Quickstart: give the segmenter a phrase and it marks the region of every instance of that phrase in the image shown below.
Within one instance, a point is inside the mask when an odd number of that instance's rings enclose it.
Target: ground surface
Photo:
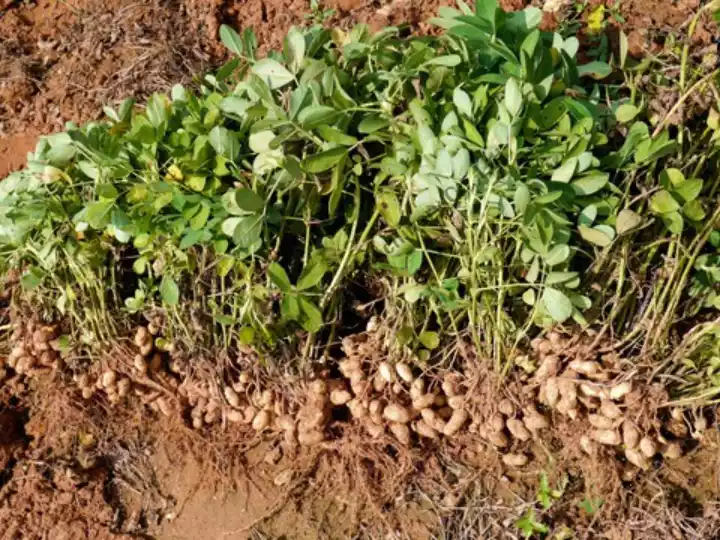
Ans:
[[[199,436],[180,422],[160,421],[141,407],[108,410],[104,403],[87,403],[61,385],[46,381],[1,394],[0,421],[0,538],[110,538],[143,535],[166,539],[303,538],[344,538],[357,534],[373,537],[372,520],[387,525],[401,538],[430,538],[445,530],[447,537],[514,537],[519,534],[512,524],[528,499],[534,499],[538,469],[506,477],[497,460],[463,444],[437,456],[428,446],[391,458],[392,475],[367,456],[379,450],[349,431],[343,443],[290,460],[272,439],[228,440],[225,435]],[[60,130],[66,121],[83,122],[99,117],[101,106],[131,95],[140,99],[220,64],[226,56],[216,37],[220,24],[255,28],[262,48],[277,47],[290,26],[304,23],[310,10],[306,0],[0,0],[0,177],[22,166],[38,135]],[[710,433],[701,447],[673,464],[655,469],[636,485],[632,495],[618,495],[622,481],[607,477],[603,458],[581,467],[572,452],[573,426],[559,426],[550,440],[566,450],[551,478],[569,477],[571,501],[558,507],[554,523],[581,524],[586,536],[618,539],[666,537],[669,530],[679,538],[717,538],[720,457],[717,432]],[[625,22],[614,22],[628,32],[632,54],[649,52],[669,34],[681,30],[698,7],[699,0],[666,1],[625,0],[619,8]],[[437,11],[439,0],[334,0],[325,6],[336,10],[327,23],[345,26],[362,21],[374,27],[408,22],[418,31],[429,31],[425,21]],[[598,521],[576,508],[594,482],[616,496],[616,512]],[[700,45],[708,45],[712,33],[701,23],[695,38]],[[466,468],[455,470],[444,461],[449,454]],[[524,0],[505,0],[505,7],[521,8]],[[368,508],[367,500],[381,501],[378,508]],[[546,25],[559,23],[549,15]],[[347,466],[360,463],[361,472]],[[391,501],[396,514],[388,516]]]

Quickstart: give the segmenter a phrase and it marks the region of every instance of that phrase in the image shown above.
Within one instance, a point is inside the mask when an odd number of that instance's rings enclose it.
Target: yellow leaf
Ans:
[[[605,8],[604,4],[598,4],[590,13],[587,18],[587,30],[592,33],[597,33],[601,31],[603,27]]]
[[[167,171],[166,180],[175,180],[179,181],[183,179],[183,174],[180,168],[177,165],[173,164],[168,167]]]

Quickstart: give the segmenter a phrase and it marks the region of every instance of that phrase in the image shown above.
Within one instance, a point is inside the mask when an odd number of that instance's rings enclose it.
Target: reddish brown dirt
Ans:
[[[669,36],[682,39],[687,33],[688,28],[693,17],[706,2],[702,0],[678,0],[659,3],[653,0],[590,0],[591,8],[585,11],[582,17],[585,21],[593,6],[601,4],[606,6],[605,18],[609,27],[613,29],[622,29],[628,36],[629,52],[632,56],[641,57],[648,51],[658,53]],[[712,20],[711,13],[707,12],[701,17],[691,38],[696,50],[710,45],[717,26]],[[616,20],[612,15],[613,8],[618,11],[624,22]],[[612,7],[620,4],[619,10]]]
[[[558,531],[567,525],[575,530],[578,538],[649,539],[664,530],[683,538],[709,538],[720,529],[718,462],[720,435],[715,429],[707,432],[701,445],[680,458],[623,483],[618,476],[617,460],[609,450],[590,458],[577,449],[577,435],[583,426],[560,422],[532,448],[539,459],[528,467],[513,470],[501,465],[499,453],[468,435],[445,445],[426,443],[407,449],[387,441],[373,442],[356,427],[338,421],[332,429],[340,438],[291,456],[274,436],[228,437],[236,428],[217,426],[199,435],[179,421],[154,414],[134,401],[128,406],[112,407],[102,399],[80,400],[76,390],[57,380],[38,379],[18,398],[28,407],[26,413],[0,414],[1,448],[13,447],[12,458],[0,472],[0,539],[99,539],[142,537],[172,540],[271,538],[381,538],[392,530],[398,539],[463,538],[515,538],[514,522],[537,496],[539,475],[546,472],[552,487],[563,486],[552,508],[539,519]],[[497,384],[490,380],[479,387],[488,411],[497,406]],[[592,516],[577,507],[586,499],[603,500],[602,510]],[[521,387],[511,384],[505,394],[517,396]]]

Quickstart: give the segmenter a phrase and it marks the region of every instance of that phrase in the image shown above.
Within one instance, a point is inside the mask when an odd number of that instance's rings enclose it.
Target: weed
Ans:
[[[549,527],[541,522],[537,521],[535,508],[532,506],[516,521],[515,525],[521,532],[525,538],[529,538],[537,534],[544,536],[550,532]]]

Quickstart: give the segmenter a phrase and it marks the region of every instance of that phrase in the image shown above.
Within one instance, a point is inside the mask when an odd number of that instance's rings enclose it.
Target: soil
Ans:
[[[655,458],[645,471],[629,466],[616,446],[596,446],[587,454],[580,439],[589,427],[583,414],[569,418],[541,405],[540,412],[551,424],[528,441],[515,439],[500,452],[472,427],[487,424],[504,408],[499,401],[509,400],[517,412],[535,406],[539,379],[520,374],[503,381],[478,363],[467,346],[459,350],[465,406],[474,421],[454,437],[437,441],[421,438],[402,445],[388,433],[373,439],[344,406],[333,407],[327,416],[323,442],[298,445],[275,428],[259,431],[242,424],[214,420],[194,429],[190,388],[212,388],[227,378],[217,371],[219,354],[184,362],[193,372],[167,371],[163,363],[148,375],[132,375],[133,348],[121,343],[99,362],[89,365],[71,356],[51,369],[40,368],[22,373],[8,362],[0,394],[0,446],[3,468],[0,477],[0,538],[160,538],[164,539],[325,538],[517,538],[514,524],[543,491],[539,479],[546,474],[552,503],[540,519],[555,531],[573,530],[578,538],[652,538],[663,530],[681,538],[710,538],[720,530],[720,432],[713,426],[695,435],[664,435],[683,444],[684,454],[675,460]],[[231,373],[249,373],[254,395],[270,389],[282,407],[301,417],[310,397],[306,380],[271,369],[258,368],[256,358],[219,362]],[[634,422],[642,431],[659,432],[672,423],[661,406],[667,397],[661,388],[638,381],[625,401]],[[369,373],[376,368],[383,349],[373,334],[360,334],[342,344],[347,358],[360,360]],[[588,347],[593,337],[564,339],[555,348],[565,361],[597,357]],[[131,379],[134,391],[118,401],[99,383],[109,371]],[[31,321],[13,325],[27,352],[38,348],[34,333],[39,327]],[[533,457],[527,465],[513,468],[502,461],[509,451]],[[158,395],[173,395],[170,408],[156,407]],[[704,413],[711,426],[716,422],[710,409]],[[435,374],[425,373],[430,386]],[[80,388],[94,389],[87,397]],[[695,426],[689,411],[686,422]]]
[[[712,427],[699,443],[689,439],[682,459],[655,462],[648,472],[623,477],[625,462],[608,448],[590,457],[579,450],[579,423],[554,416],[551,431],[531,444],[531,454],[546,457],[519,471],[504,467],[499,453],[469,436],[447,444],[424,442],[408,449],[384,439],[373,441],[357,426],[339,420],[331,424],[333,438],[318,447],[290,453],[276,435],[241,432],[221,424],[201,432],[189,428],[187,415],[168,418],[135,401],[115,407],[102,397],[85,400],[67,379],[48,375],[0,391],[0,539],[47,538],[57,539],[142,537],[171,539],[362,538],[516,538],[515,522],[537,497],[539,474],[547,472],[551,486],[564,485],[562,496],[542,518],[556,529],[571,527],[579,538],[714,538],[720,531],[720,434]],[[221,64],[227,57],[217,38],[220,24],[255,28],[262,51],[280,46],[288,27],[305,23],[311,10],[305,0],[64,0],[0,0],[0,178],[21,167],[38,136],[62,129],[66,121],[81,122],[99,118],[103,106],[133,95],[139,101],[176,83],[192,84],[193,76]],[[680,0],[661,5],[653,0],[625,0],[620,7],[633,55],[640,56],[683,28],[697,8],[700,0]],[[444,2],[437,0],[332,0],[324,6],[335,10],[325,24],[348,27],[361,21],[375,28],[407,22],[416,33],[432,31],[426,22]],[[482,373],[477,408],[494,412],[500,393],[527,400],[524,380],[502,386]],[[713,34],[709,22],[702,19],[693,39],[700,49],[709,45]],[[596,500],[604,503],[597,514],[580,509],[581,504]],[[561,16],[547,16],[544,24],[551,28],[563,20]],[[522,8],[524,0],[504,0],[505,8]]]

